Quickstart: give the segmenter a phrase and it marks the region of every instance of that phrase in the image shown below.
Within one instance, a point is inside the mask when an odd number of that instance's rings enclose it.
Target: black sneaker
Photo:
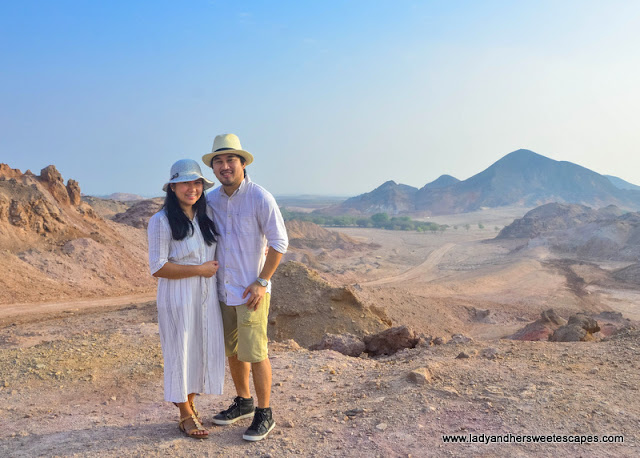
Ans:
[[[259,441],[266,437],[275,426],[275,422],[272,417],[272,412],[271,408],[256,408],[253,421],[250,427],[244,432],[243,439],[250,441]]]
[[[227,425],[232,424],[241,419],[247,418],[253,415],[254,407],[253,398],[244,398],[237,396],[229,407],[228,409],[222,411],[213,417],[212,422],[217,425]]]

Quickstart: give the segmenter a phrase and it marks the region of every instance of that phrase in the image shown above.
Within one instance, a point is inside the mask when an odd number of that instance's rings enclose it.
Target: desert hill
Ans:
[[[4,274],[0,279],[0,303],[35,302],[56,299],[148,292],[154,288],[155,280],[146,274],[146,240],[143,232],[105,220],[97,214],[89,204],[81,200],[80,185],[74,180],[68,180],[66,186],[61,175],[53,165],[44,168],[38,177],[29,171],[24,173],[3,163],[0,167],[0,248]]]
[[[112,220],[119,223],[128,225],[133,227],[146,229],[150,218],[161,209],[165,199],[160,197],[159,198],[149,199],[138,201],[134,203],[122,213],[115,214],[112,218]]]
[[[418,190],[417,188],[402,184],[398,184],[391,180],[384,183],[380,186],[372,191],[355,197],[350,198],[339,204],[324,209],[316,210],[316,212],[326,214],[341,214],[345,213],[362,214],[360,213],[372,214],[383,212],[391,214],[414,212],[414,196]]]
[[[608,260],[637,262],[640,257],[640,212],[625,212],[614,206],[596,209],[574,204],[563,204],[551,203],[534,209],[501,230],[496,239],[527,239],[529,246],[547,246],[556,252],[587,260]]]
[[[371,192],[349,199],[342,204],[324,209],[325,213],[370,214],[383,211],[390,214],[415,213],[426,215],[440,215],[470,212],[486,208],[493,208],[517,205],[529,208],[552,202],[574,203],[597,207],[613,205],[629,210],[637,210],[640,206],[640,191],[630,186],[621,186],[619,182],[573,163],[565,161],[557,161],[525,149],[521,149],[508,154],[483,171],[466,180],[458,181],[454,178],[440,178],[418,190],[390,181]]]
[[[86,195],[82,195],[82,200],[90,205],[98,215],[104,219],[111,219],[115,214],[124,212],[131,206],[131,202],[126,202],[104,198]]]
[[[144,200],[145,198],[139,195],[135,194],[128,193],[124,193],[118,192],[120,193],[113,193],[105,197],[105,199],[120,201],[124,202],[128,202]]]

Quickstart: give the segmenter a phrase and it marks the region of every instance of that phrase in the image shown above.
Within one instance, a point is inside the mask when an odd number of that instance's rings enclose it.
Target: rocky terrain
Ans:
[[[227,376],[224,396],[199,396],[196,402],[212,435],[208,441],[194,441],[178,432],[176,407],[162,401],[162,363],[152,278],[147,274],[144,220],[160,204],[148,201],[128,207],[105,218],[88,204],[77,201],[79,184],[67,185],[50,169],[39,176],[2,167],[0,186],[3,259],[6,266],[0,315],[0,456],[311,456],[398,457],[439,456],[638,456],[640,415],[637,381],[640,374],[640,292],[633,280],[638,262],[622,255],[635,243],[633,236],[618,238],[621,256],[584,259],[537,239],[564,231],[586,241],[591,237],[566,221],[611,234],[633,234],[630,229],[611,231],[625,221],[592,226],[601,219],[583,219],[584,209],[539,210],[539,214],[554,214],[554,224],[535,222],[541,230],[519,237],[496,237],[497,230],[480,228],[478,214],[460,215],[442,222],[461,226],[438,234],[353,228],[330,231],[311,224],[288,223],[293,261],[283,262],[275,276],[269,325],[270,351],[274,372],[272,401],[277,427],[266,440],[250,444],[240,439],[248,420],[229,427],[211,427],[210,416],[227,406],[235,393]],[[509,438],[527,435],[563,435],[565,443],[477,443],[482,434]],[[443,442],[446,434],[457,434],[476,443]],[[506,216],[482,214],[486,221],[502,221]],[[610,208],[604,212],[614,219],[624,216]],[[572,440],[593,441],[595,436],[600,442],[577,444]]]
[[[151,292],[156,287],[153,278],[144,274],[146,267],[146,238],[144,232],[104,219],[87,203],[82,201],[79,183],[71,179],[65,185],[61,175],[54,166],[45,167],[38,176],[28,171],[23,173],[2,163],[0,169],[0,254],[4,275],[0,277],[0,304],[37,302],[85,297],[97,297]]]

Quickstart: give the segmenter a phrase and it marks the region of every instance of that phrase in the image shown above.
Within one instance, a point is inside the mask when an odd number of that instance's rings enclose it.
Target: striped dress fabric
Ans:
[[[188,393],[222,394],[225,364],[222,320],[217,295],[216,276],[208,278],[198,276],[181,279],[158,278],[157,303],[159,330],[164,361],[164,386],[165,400],[172,402],[186,402]],[[166,213],[162,210],[151,217],[148,227],[149,265],[151,274],[155,273],[167,262],[184,265],[199,265],[207,261],[215,260],[216,243],[208,246],[205,242],[197,222],[197,215],[193,221],[194,232],[181,241],[173,240]]]

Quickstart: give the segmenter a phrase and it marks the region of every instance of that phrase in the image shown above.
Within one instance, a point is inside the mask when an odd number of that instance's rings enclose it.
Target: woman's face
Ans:
[[[203,192],[203,184],[202,180],[194,180],[196,181],[181,182],[173,184],[171,186],[182,208],[184,209],[192,207],[201,196]]]

